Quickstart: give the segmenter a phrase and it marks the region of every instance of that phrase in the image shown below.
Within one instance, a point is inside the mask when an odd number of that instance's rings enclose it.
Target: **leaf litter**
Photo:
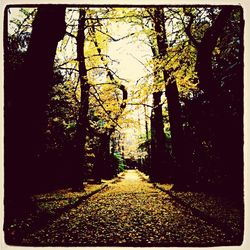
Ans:
[[[83,202],[77,207],[66,212],[59,218],[52,223],[41,229],[32,233],[22,240],[22,244],[26,245],[47,246],[153,246],[208,246],[231,245],[237,244],[223,230],[205,221],[189,212],[183,207],[175,205],[170,196],[155,188],[152,183],[146,181],[137,170],[128,170],[121,177],[119,182],[109,184],[109,188],[101,191],[90,197],[87,201]]]

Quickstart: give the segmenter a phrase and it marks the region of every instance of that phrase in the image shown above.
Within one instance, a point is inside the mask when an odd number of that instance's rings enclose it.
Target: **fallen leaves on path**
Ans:
[[[123,175],[121,181],[110,185],[107,190],[103,190],[93,196],[75,208],[65,213],[51,224],[40,230],[31,234],[23,240],[23,244],[29,245],[46,246],[50,245],[55,246],[162,246],[202,246],[229,245],[233,243],[222,230],[193,215],[180,206],[175,206],[170,197],[159,190],[153,187],[153,185],[143,180],[136,170],[130,170]]]
[[[243,213],[240,208],[239,208],[231,201],[220,196],[212,195],[207,194],[203,192],[179,192],[169,189],[169,184],[156,184],[163,190],[170,191],[173,197],[175,197],[183,202],[192,208],[196,209],[201,212],[205,215],[217,220],[226,226],[236,235],[241,235],[243,230],[242,225],[243,217]]]

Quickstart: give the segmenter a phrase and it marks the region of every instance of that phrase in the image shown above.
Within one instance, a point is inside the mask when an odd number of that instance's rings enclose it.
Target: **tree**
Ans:
[[[7,198],[5,201],[5,208],[7,217],[15,215],[18,212],[23,212],[22,207],[30,194],[45,184],[39,178],[39,174],[42,170],[41,161],[44,148],[44,130],[46,126],[46,114],[45,114],[48,97],[49,88],[53,74],[53,63],[58,42],[63,38],[65,31],[65,24],[64,19],[65,11],[65,7],[61,6],[39,6],[35,19],[32,24],[33,28],[26,56],[24,62],[16,73],[18,77],[8,76],[8,65],[5,64],[6,86],[11,86],[6,94],[9,104],[5,111],[7,124],[5,125],[6,133],[5,144],[6,148],[5,159],[5,193]],[[5,41],[5,49],[7,45],[7,41]],[[18,205],[19,211],[15,210]]]
[[[196,68],[200,82],[199,83],[200,86],[212,99],[217,91],[218,85],[215,81],[213,77],[212,68],[212,53],[216,45],[218,39],[222,32],[231,13],[233,8],[231,6],[223,7],[217,17],[213,24],[208,28],[206,30],[203,36],[199,42],[193,37],[190,29],[193,21],[194,17],[192,13],[186,10],[186,15],[190,16],[190,22],[186,28],[186,32],[190,40],[197,49],[197,53]]]
[[[153,78],[154,91],[152,95],[153,97],[153,107],[151,113],[151,149],[150,154],[151,152],[150,173],[150,177],[152,181],[160,181],[162,182],[170,179],[171,163],[171,158],[169,153],[166,148],[166,140],[164,131],[164,127],[163,120],[161,99],[162,93],[160,81],[161,81],[161,77],[158,71],[158,68],[155,62],[153,62],[153,72],[154,80]],[[152,53],[153,55],[153,59],[157,60],[159,55],[156,47],[155,49],[154,41],[150,39]],[[164,171],[165,175],[162,174]]]
[[[57,70],[63,72],[65,80],[67,79],[67,85],[74,85],[75,93],[75,97],[79,111],[75,123],[77,125],[73,135],[74,139],[65,150],[64,154],[69,154],[68,161],[71,165],[73,161],[76,167],[75,172],[71,171],[72,180],[71,184],[78,183],[79,188],[81,185],[82,172],[85,172],[85,178],[89,177],[90,172],[96,172],[93,165],[98,161],[98,155],[101,159],[102,164],[104,159],[108,159],[106,163],[101,165],[107,166],[106,170],[101,171],[106,174],[110,164],[109,145],[110,137],[118,124],[117,122],[122,112],[126,106],[127,90],[118,77],[109,67],[108,63],[113,60],[106,54],[106,48],[108,33],[98,29],[100,21],[99,18],[106,15],[106,8],[98,9],[99,16],[98,18],[94,9],[85,8],[85,17],[77,25],[72,16],[76,15],[77,10],[73,10],[71,15],[69,11],[67,12],[68,28],[67,37],[62,42],[60,47],[58,61],[56,66]],[[72,54],[62,59],[63,51],[68,49],[70,43],[73,45]],[[107,82],[103,83],[105,73],[107,78]],[[108,152],[105,157],[102,157],[102,152]],[[101,150],[98,148],[105,144]],[[102,129],[102,123],[106,126]],[[108,137],[103,136],[104,132]],[[68,116],[67,112],[63,115]],[[104,143],[98,143],[99,141]]]
[[[206,145],[208,146],[210,157],[205,156],[203,161],[209,162],[207,169],[207,178],[213,183],[220,186],[221,190],[229,186],[232,181],[237,183],[233,192],[238,188],[242,190],[242,171],[234,166],[238,165],[242,166],[242,137],[242,120],[238,117],[242,116],[242,94],[235,93],[242,93],[243,76],[242,67],[242,38],[239,30],[242,30],[242,21],[239,17],[241,12],[240,8],[235,8],[231,6],[225,6],[227,7],[206,9],[202,13],[203,18],[198,19],[194,9],[185,9],[184,13],[189,17],[189,21],[185,29],[190,41],[197,50],[196,57],[196,67],[199,79],[199,86],[204,92],[196,99],[198,107],[192,107],[196,117],[192,119],[196,122],[196,131],[200,141],[200,149]],[[237,131],[237,138],[232,135],[232,130]],[[238,105],[231,100],[238,100]],[[234,59],[230,56],[232,52],[234,55]],[[198,28],[199,26],[201,31],[196,32]],[[236,85],[235,82],[241,83]],[[239,97],[235,98],[235,94]],[[202,158],[200,153],[200,160]]]
[[[112,159],[114,155],[110,156],[110,144],[112,135],[120,125],[119,126],[118,121],[122,114],[126,106],[127,94],[127,90],[123,84],[118,84],[115,79],[111,71],[107,70],[107,74],[110,81],[122,91],[122,101],[120,104],[120,110],[113,110],[114,114],[112,116],[112,106],[110,106],[111,110],[107,110],[105,111],[108,115],[110,121],[106,121],[101,118],[101,127],[100,132],[95,131],[95,135],[99,138],[99,147],[98,147],[96,163],[95,168],[95,177],[99,182],[101,178],[112,178],[115,173],[114,169],[112,165]],[[107,99],[112,101],[112,97]],[[98,100],[102,103],[101,99]],[[116,89],[113,90],[116,91]],[[103,104],[102,105],[104,108]]]
[[[80,105],[79,112],[76,129],[76,132],[73,145],[72,160],[74,167],[74,176],[72,185],[74,190],[80,190],[84,187],[82,183],[83,181],[84,167],[86,170],[86,152],[85,147],[87,136],[88,119],[89,103],[89,94],[90,86],[88,80],[87,71],[85,61],[85,55],[84,51],[85,49],[84,45],[85,41],[86,11],[85,9],[80,8],[79,13],[78,29],[77,38],[77,59],[79,64],[79,68],[80,90],[81,90],[80,95]]]
[[[186,150],[183,145],[185,145],[183,142],[184,138],[181,119],[181,107],[179,101],[178,91],[177,87],[176,82],[173,75],[171,75],[172,67],[167,72],[166,65],[163,60],[167,60],[167,48],[168,48],[166,35],[164,9],[162,8],[156,8],[149,12],[153,21],[155,31],[156,35],[156,42],[157,60],[160,66],[156,69],[162,71],[162,76],[158,80],[162,78],[165,83],[165,94],[167,99],[168,105],[168,109],[170,125],[171,136],[172,152],[176,159],[177,163],[177,169],[175,169],[175,182],[183,183],[181,176],[185,176],[184,171],[186,174],[185,168],[188,168],[184,165],[188,165],[188,154],[185,154]]]

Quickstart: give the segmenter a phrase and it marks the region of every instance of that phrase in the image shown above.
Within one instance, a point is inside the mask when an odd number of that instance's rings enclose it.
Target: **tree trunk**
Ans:
[[[185,153],[189,151],[185,148],[187,144],[184,142],[184,138],[181,117],[181,106],[179,100],[179,95],[175,79],[170,76],[170,72],[168,72],[163,68],[162,70],[165,83],[165,94],[167,99],[168,105],[168,109],[170,125],[171,136],[172,152],[176,159],[177,163],[177,169],[175,169],[175,182],[178,181],[179,183],[184,181],[182,177],[187,173],[186,169],[190,162],[189,154]],[[154,13],[155,19],[155,30],[157,33],[157,37],[156,37],[159,56],[163,61],[167,53],[167,41],[165,28],[165,24],[164,9],[162,8],[156,8]]]
[[[74,162],[74,167],[73,171],[74,171],[72,183],[73,190],[82,190],[83,186],[82,184],[84,177],[84,171],[87,168],[86,163],[86,152],[85,147],[87,135],[88,120],[89,100],[89,92],[90,86],[87,80],[87,71],[85,63],[84,49],[85,35],[84,30],[85,32],[85,22],[86,12],[84,9],[80,9],[79,14],[78,28],[77,43],[77,57],[79,64],[79,75],[80,83],[81,95],[78,121],[77,122],[76,133],[74,141],[72,159],[73,164]]]
[[[183,134],[181,116],[181,109],[179,101],[178,91],[176,83],[174,79],[167,85],[166,86],[166,90],[165,94],[167,98],[168,104],[169,117],[171,134],[172,140],[172,149],[176,158],[181,160],[182,156],[182,152],[183,154],[181,147],[183,139]]]
[[[12,86],[7,90],[11,92],[6,94],[8,106],[5,110],[6,112],[6,134],[5,143],[6,147],[5,158],[5,196],[6,214],[13,216],[22,211],[21,207],[25,207],[28,197],[33,193],[43,188],[46,184],[45,180],[40,180],[40,173],[45,172],[44,167],[41,162],[45,144],[44,138],[44,134],[46,126],[46,106],[48,102],[48,94],[52,81],[54,59],[58,42],[63,38],[65,31],[65,7],[61,6],[40,6],[32,25],[33,29],[25,61],[20,70],[7,84]]]
[[[162,92],[161,91],[153,93],[153,108],[151,116],[151,172],[151,180],[154,181],[163,182],[169,180],[170,176],[171,166],[171,161],[169,152],[166,149],[166,141],[165,137],[163,120],[162,111],[162,107],[160,104]]]
[[[147,175],[149,173],[151,158],[151,147],[150,143],[149,128],[147,113],[147,109],[145,105],[144,104],[145,120],[145,124],[146,140],[147,157],[145,161],[144,171]]]
[[[101,180],[102,179],[107,179],[112,178],[114,173],[113,173],[111,165],[110,148],[110,134],[106,133],[102,133],[104,134],[100,134],[99,146],[97,152],[95,165],[94,170],[94,177],[99,183]]]

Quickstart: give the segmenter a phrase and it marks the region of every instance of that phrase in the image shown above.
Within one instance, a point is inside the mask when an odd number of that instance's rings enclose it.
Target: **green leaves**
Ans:
[[[123,159],[121,154],[119,152],[115,152],[114,155],[115,158],[118,162],[118,168],[122,171],[124,171],[125,170],[124,159]]]

